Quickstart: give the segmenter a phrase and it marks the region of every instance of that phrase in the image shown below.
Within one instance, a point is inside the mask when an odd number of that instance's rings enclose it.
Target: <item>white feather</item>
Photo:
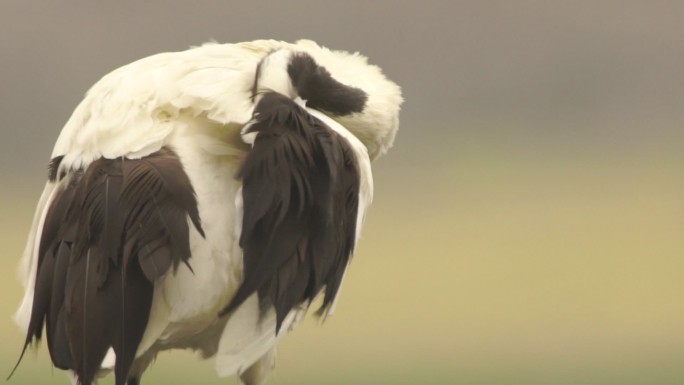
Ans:
[[[257,294],[253,294],[231,314],[220,340],[215,362],[215,367],[218,375],[223,377],[233,375],[243,371],[269,350],[276,343],[275,325],[276,321],[275,312],[271,310],[260,321],[259,310],[259,303]]]
[[[258,102],[259,96],[266,92],[277,92],[293,99],[297,96],[296,91],[292,84],[288,71],[288,64],[293,50],[287,49],[280,49],[271,53],[261,61],[259,75],[257,80],[257,86],[256,93]]]
[[[215,367],[218,375],[224,377],[241,373],[274,348],[278,340],[284,335],[295,328],[305,313],[308,305],[296,308],[289,312],[283,321],[280,332],[276,336],[276,314],[273,308],[269,309],[263,316],[260,315],[258,295],[255,293],[239,306],[229,317],[220,340],[215,362]]]
[[[14,320],[25,333],[28,330],[33,302],[34,290],[38,264],[38,257],[40,238],[36,234],[41,234],[47,212],[47,208],[54,197],[55,191],[55,183],[48,182],[45,186],[36,209],[25,249],[20,264],[18,275],[25,289],[25,293],[18,309],[13,316]]]

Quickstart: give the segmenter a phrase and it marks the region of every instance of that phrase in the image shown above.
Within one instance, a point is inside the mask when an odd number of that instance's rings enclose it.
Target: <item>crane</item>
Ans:
[[[90,385],[112,371],[117,385],[136,385],[160,350],[193,349],[205,357],[214,357],[218,376],[238,375],[245,385],[261,385],[274,364],[277,340],[296,326],[317,296],[323,299],[316,313],[323,318],[331,314],[373,195],[371,162],[391,147],[398,129],[402,90],[361,54],[327,49],[308,39],[290,43],[270,39],[233,44],[210,43],[181,52],[161,53],[130,63],[104,76],[87,93],[61,131],[49,161],[47,181],[37,206],[20,268],[25,294],[14,318],[27,334],[23,350],[45,337],[53,366],[69,371],[74,384]]]

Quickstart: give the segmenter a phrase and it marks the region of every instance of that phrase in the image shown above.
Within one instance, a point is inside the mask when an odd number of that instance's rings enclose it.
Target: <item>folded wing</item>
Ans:
[[[116,354],[116,384],[124,384],[147,324],[155,280],[182,263],[189,264],[190,253],[189,230],[190,223],[203,235],[193,187],[174,151],[164,148],[142,159],[97,159],[85,169],[71,172],[60,180],[47,211],[39,240],[38,263],[32,309],[25,346],[41,338],[44,324],[47,334],[48,346],[53,363],[59,368],[74,370],[82,384],[91,384],[110,346]]]
[[[253,294],[257,292],[262,314],[274,307],[276,314],[276,332],[293,308],[303,303],[308,304],[320,293],[324,293],[321,311],[329,307],[336,295],[355,243],[359,200],[360,175],[357,160],[348,141],[289,98],[276,93],[264,94],[255,109],[255,121],[248,128],[246,134],[256,134],[252,149],[248,154],[239,174],[243,182],[242,193],[244,211],[240,244],[244,252],[244,276],[242,284],[222,314],[226,314],[234,310]]]

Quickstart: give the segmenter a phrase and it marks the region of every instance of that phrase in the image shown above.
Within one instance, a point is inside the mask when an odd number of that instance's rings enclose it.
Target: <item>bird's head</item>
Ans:
[[[392,146],[399,124],[399,110],[403,100],[399,86],[387,79],[378,67],[367,62],[367,58],[357,53],[330,50],[306,39],[273,50],[262,59],[257,69],[253,92],[254,97],[258,100],[261,93],[274,91],[295,99],[300,98],[305,101],[307,107],[321,111],[341,124],[359,139],[366,147],[372,160],[383,154]]]

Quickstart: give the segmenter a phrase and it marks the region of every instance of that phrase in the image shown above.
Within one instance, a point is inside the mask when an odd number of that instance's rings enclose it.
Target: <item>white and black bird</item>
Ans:
[[[158,352],[169,349],[194,349],[206,357],[214,356],[219,376],[238,374],[245,384],[261,384],[273,365],[277,340],[297,324],[316,296],[322,296],[321,317],[331,312],[373,194],[371,161],[391,148],[398,126],[402,91],[361,54],[330,50],[310,41],[286,42],[261,40],[236,44],[208,44],[182,52],[157,54],[121,67],[102,78],[88,92],[62,130],[49,161],[48,179],[38,204],[20,269],[26,292],[14,319],[26,332],[25,348],[45,336],[53,365],[71,372],[73,383],[89,385],[112,370],[117,385],[135,385]]]

